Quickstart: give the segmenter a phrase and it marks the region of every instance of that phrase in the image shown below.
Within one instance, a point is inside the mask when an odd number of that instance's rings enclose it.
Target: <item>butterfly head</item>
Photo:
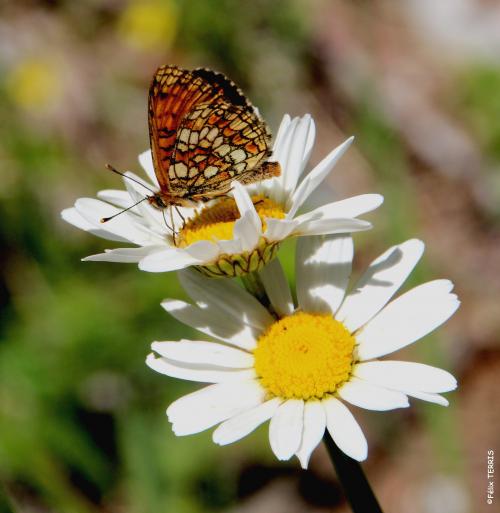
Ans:
[[[160,194],[153,194],[155,195],[148,196],[147,199],[150,204],[155,207],[159,209],[164,209],[168,207],[170,203],[165,203]]]
[[[173,207],[193,207],[197,206],[197,202],[183,197],[165,192],[162,191],[147,197],[148,202],[154,207],[162,210],[172,206]]]

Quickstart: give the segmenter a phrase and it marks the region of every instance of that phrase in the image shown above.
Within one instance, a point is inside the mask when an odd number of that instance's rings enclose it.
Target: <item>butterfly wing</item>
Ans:
[[[253,111],[254,107],[239,87],[231,80],[221,73],[205,68],[198,68],[192,71],[192,75],[197,78],[201,78],[205,83],[209,84],[220,93],[220,96],[225,102],[244,107],[248,110]]]
[[[150,141],[155,172],[162,191],[172,191],[169,175],[169,167],[179,127],[182,119],[197,105],[207,103],[217,103],[220,99],[239,106],[246,111],[254,109],[244,95],[234,83],[221,74],[206,69],[186,70],[170,65],[166,65],[159,68],[153,78],[149,92],[149,102],[148,109]],[[175,188],[179,189],[179,182]]]
[[[279,174],[278,163],[271,169],[264,165],[271,153],[270,148],[271,134],[265,122],[251,109],[244,105],[228,104],[223,100],[199,105],[186,115],[179,126],[177,139],[170,159],[169,176],[171,190],[181,196],[198,201],[207,201],[215,196],[224,194],[229,190],[230,184],[234,179],[245,183],[250,183]],[[269,176],[263,176],[270,172]]]

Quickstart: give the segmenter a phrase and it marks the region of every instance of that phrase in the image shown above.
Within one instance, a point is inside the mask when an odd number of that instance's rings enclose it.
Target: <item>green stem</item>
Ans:
[[[349,457],[339,449],[329,434],[326,433],[323,439],[328,450],[331,459],[336,471],[338,479],[343,487],[345,495],[351,507],[353,513],[383,513],[383,512],[374,494],[359,462]]]
[[[270,301],[258,272],[252,272],[242,276],[242,282],[246,290],[255,297],[262,304],[268,309],[271,309],[271,305]]]

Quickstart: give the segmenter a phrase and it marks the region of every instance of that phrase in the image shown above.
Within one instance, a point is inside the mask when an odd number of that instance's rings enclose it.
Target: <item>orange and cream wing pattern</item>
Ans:
[[[179,127],[175,147],[171,155],[169,170],[170,191],[189,197],[195,197],[199,200],[206,200],[216,195],[221,195],[228,191],[231,181],[240,179],[246,183],[261,179],[261,167],[271,153],[269,148],[271,136],[266,124],[251,110],[242,106],[219,101],[199,105],[186,115]]]
[[[170,190],[169,177],[168,171],[181,120],[198,105],[204,103],[216,103],[221,100],[228,103],[241,106],[244,110],[254,110],[244,95],[234,83],[221,74],[205,69],[197,69],[192,71],[184,70],[175,66],[166,65],[159,68],[153,78],[149,92],[149,106],[148,111],[150,140],[155,171],[161,189],[165,191]]]

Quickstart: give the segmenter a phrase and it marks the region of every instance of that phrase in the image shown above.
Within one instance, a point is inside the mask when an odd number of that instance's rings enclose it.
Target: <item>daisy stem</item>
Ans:
[[[328,450],[331,459],[336,471],[338,479],[342,486],[346,497],[352,509],[353,513],[383,513],[359,462],[349,457],[339,449],[329,434],[327,432],[323,439]]]
[[[269,309],[270,307],[270,301],[258,272],[252,272],[241,276],[242,282],[246,290],[251,294],[262,304]]]

